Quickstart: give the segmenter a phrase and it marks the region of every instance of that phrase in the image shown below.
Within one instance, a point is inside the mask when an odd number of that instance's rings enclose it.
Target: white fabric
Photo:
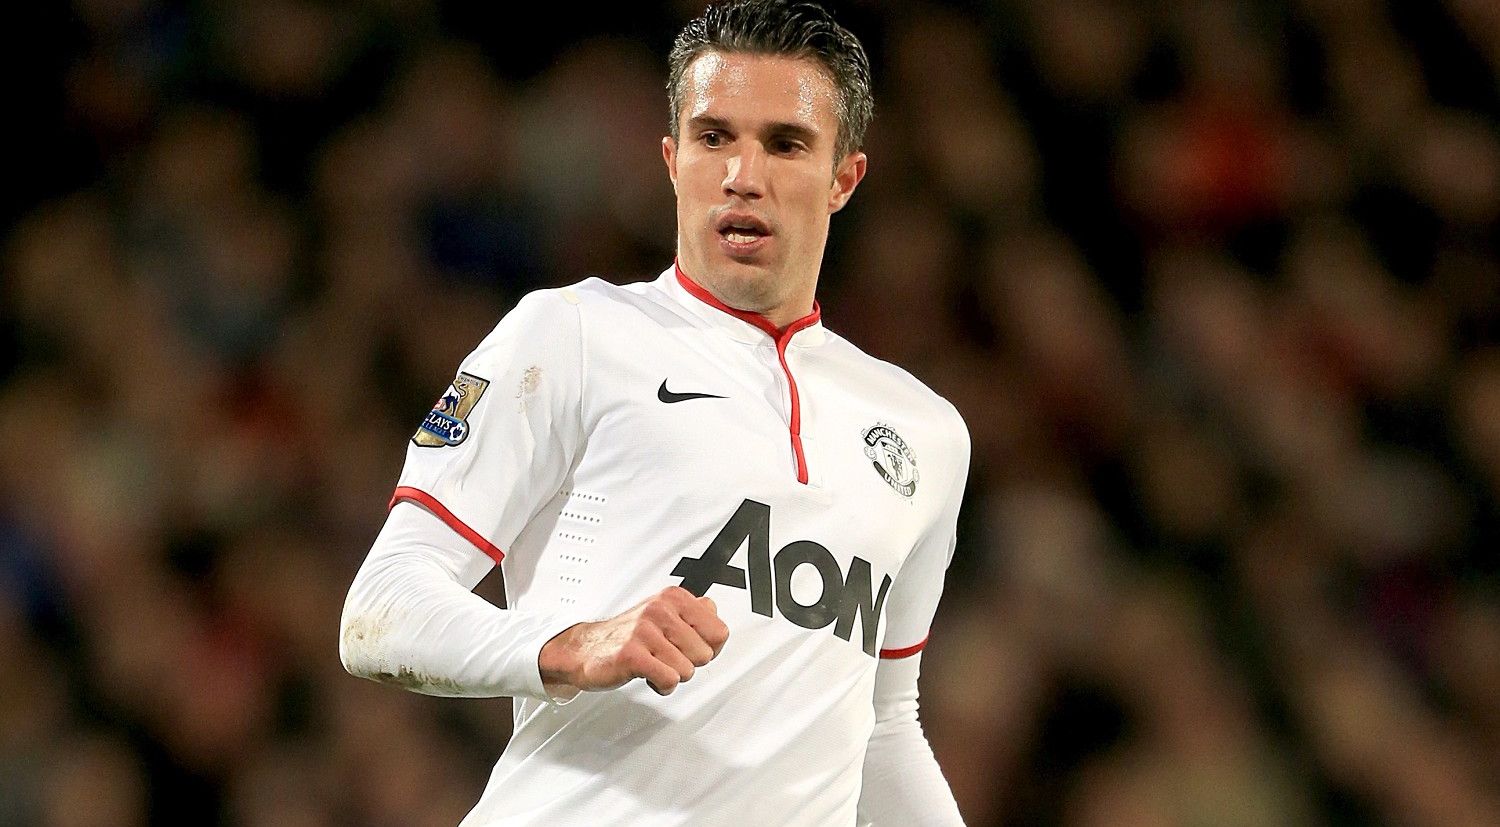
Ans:
[[[414,503],[399,503],[393,508],[352,585],[343,611],[340,653],[345,667],[353,674],[395,683],[423,694],[458,697],[520,697],[547,699],[536,664],[543,643],[577,621],[545,612],[499,609],[471,591],[493,565],[493,561],[461,538],[439,518]]]
[[[860,827],[949,827],[963,823],[951,791],[941,773],[919,724],[917,679],[920,671],[920,654],[906,658],[882,660],[877,671],[875,694],[876,723],[864,761],[862,790],[858,810]]]
[[[410,446],[398,493],[431,498],[450,527],[501,553],[509,611],[477,606],[456,595],[476,583],[486,559],[477,551],[432,551],[430,541],[403,542],[399,507],[355,583],[342,640],[351,671],[417,674],[419,692],[516,695],[515,733],[466,825],[739,824],[854,825],[863,772],[909,766],[918,786],[937,784],[951,801],[915,723],[915,675],[879,721],[874,702],[880,651],[912,650],[924,641],[940,595],[969,458],[968,434],[954,408],[900,369],[869,357],[816,323],[792,335],[785,357],[797,387],[808,484],[799,483],[790,433],[791,393],[772,338],[756,326],[700,301],[669,271],[653,282],[617,287],[596,279],[524,298],[459,369],[490,384],[465,420],[468,435],[454,447]],[[585,693],[564,707],[544,699],[534,658],[544,641],[572,622],[607,618],[710,567],[720,579],[706,586],[731,634],[721,655],[670,696],[658,697],[639,680],[607,693]],[[350,618],[383,613],[408,629],[383,636],[379,654],[350,634]],[[923,823],[893,798],[865,799],[879,823]],[[908,451],[866,452],[865,434],[879,425],[900,436]],[[920,474],[907,497],[876,466],[900,473],[909,459]],[[724,397],[660,402],[659,388]],[[713,568],[702,562],[717,539],[728,560]],[[885,577],[892,580],[881,611],[872,612]],[[449,562],[429,565],[408,560],[426,553]],[[452,605],[425,613],[415,608],[426,600]],[[421,596],[399,596],[411,575]]]

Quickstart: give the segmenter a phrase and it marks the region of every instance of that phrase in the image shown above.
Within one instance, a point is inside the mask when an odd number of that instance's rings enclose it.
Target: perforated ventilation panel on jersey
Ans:
[[[592,551],[602,522],[607,498],[601,495],[577,491],[561,491],[564,498],[554,534],[555,539],[561,541],[557,555],[559,584],[562,604],[571,605],[577,602],[577,595],[587,582]]]

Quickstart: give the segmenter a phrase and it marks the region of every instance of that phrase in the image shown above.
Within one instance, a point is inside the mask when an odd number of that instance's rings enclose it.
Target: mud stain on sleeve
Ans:
[[[525,413],[527,409],[528,397],[534,395],[540,384],[543,374],[542,370],[535,364],[526,368],[522,374],[515,397],[518,401],[518,412]]]
[[[378,682],[421,693],[437,691],[447,694],[461,694],[462,688],[457,681],[450,678],[429,675],[402,665],[395,673],[387,672],[378,672],[370,675],[370,679]]]
[[[388,621],[384,614],[365,613],[352,617],[342,630],[342,648],[363,660],[378,657],[387,633]]]
[[[395,671],[391,671],[391,654],[383,650],[390,622],[385,614],[365,614],[353,618],[342,631],[345,648],[355,654],[355,660],[362,661],[372,667],[379,663],[384,669],[359,669],[358,673],[369,680],[421,693],[432,694],[462,694],[462,688],[458,682],[450,678],[432,675],[406,665],[395,666]]]

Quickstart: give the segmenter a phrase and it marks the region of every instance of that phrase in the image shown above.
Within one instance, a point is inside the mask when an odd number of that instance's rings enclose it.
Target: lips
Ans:
[[[768,222],[749,211],[726,211],[716,218],[713,227],[720,237],[719,245],[722,252],[730,258],[745,263],[752,263],[760,258],[771,241],[773,233]]]
[[[714,225],[715,231],[729,243],[737,245],[750,245],[772,234],[769,224],[758,216],[747,212],[727,212],[720,215]]]

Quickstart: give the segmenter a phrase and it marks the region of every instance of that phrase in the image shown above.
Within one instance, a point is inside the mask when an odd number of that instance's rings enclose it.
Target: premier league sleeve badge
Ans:
[[[470,374],[460,372],[423,420],[418,430],[411,439],[414,444],[423,447],[455,446],[463,442],[469,434],[470,428],[467,418],[489,385],[489,381]]]

